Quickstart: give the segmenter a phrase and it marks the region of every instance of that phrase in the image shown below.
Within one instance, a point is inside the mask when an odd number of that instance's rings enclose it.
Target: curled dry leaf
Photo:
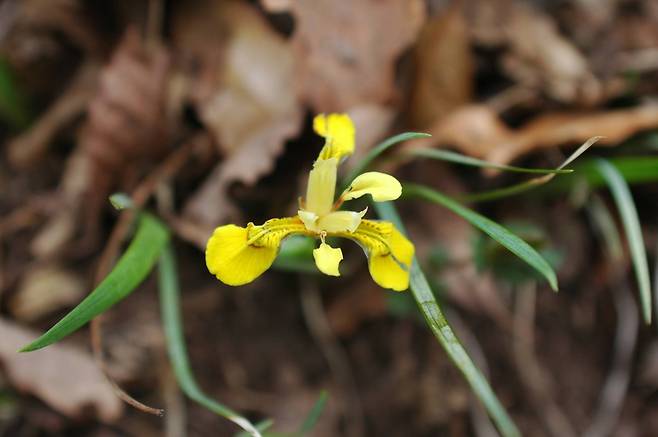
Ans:
[[[472,101],[475,62],[470,47],[470,35],[459,2],[453,2],[446,11],[428,20],[420,33],[414,52],[415,73],[411,92],[410,111],[411,125],[418,129],[425,129],[458,107]]]
[[[180,49],[195,57],[200,66],[196,88],[192,90],[200,117],[213,136],[226,158],[217,166],[197,193],[185,205],[185,215],[198,222],[216,224],[230,213],[232,206],[226,197],[226,189],[233,181],[250,185],[271,171],[287,140],[297,135],[301,127],[303,113],[296,94],[293,53],[287,42],[275,32],[255,9],[243,3],[206,1],[203,8],[186,4],[187,11],[181,18],[185,26],[177,29],[179,44],[192,44],[198,40],[193,33],[206,28],[223,29],[222,50],[218,53],[212,50],[197,51],[195,46],[185,46]]]
[[[93,407],[95,413],[102,421],[113,422],[120,418],[123,406],[120,400],[116,397],[112,388],[90,355],[84,353],[70,346],[59,344],[52,345],[45,349],[29,353],[17,353],[18,349],[35,338],[39,334],[27,330],[5,319],[0,318],[0,359],[8,379],[16,389],[30,393],[40,398],[54,409],[67,416],[79,417],[87,413],[89,406]]]
[[[54,265],[45,265],[36,267],[26,272],[22,281],[19,285],[18,289],[9,302],[9,308],[11,312],[18,320],[27,321],[34,321],[44,315],[80,301],[85,292],[85,283],[78,275]]]
[[[606,111],[549,113],[538,117],[517,129],[508,128],[492,109],[483,105],[472,105],[456,111],[430,129],[433,138],[410,141],[408,147],[426,147],[434,145],[449,145],[457,148],[464,153],[500,164],[508,164],[523,155],[537,150],[565,145],[582,143],[594,136],[602,137],[595,145],[600,146],[613,146],[637,132],[658,127],[658,105],[649,104],[633,108]]]
[[[98,183],[98,178],[111,178],[113,173],[120,173],[136,159],[160,154],[169,134],[165,116],[165,100],[166,81],[169,70],[169,57],[167,52],[161,48],[150,52],[145,49],[144,45],[135,29],[129,28],[114,53],[110,62],[101,74],[98,92],[88,108],[88,118],[80,139],[80,144],[88,154],[93,163],[93,175]],[[98,185],[111,185],[110,181]]]
[[[309,102],[316,112],[341,111],[361,103],[389,103],[395,96],[394,77],[395,63],[400,54],[414,41],[425,19],[425,4],[420,0],[355,0],[348,2],[338,2],[330,0],[298,0],[291,3],[291,12],[295,19],[295,31],[292,39],[295,48],[299,77],[299,85],[304,99]]]
[[[128,176],[135,176],[145,161],[159,158],[163,153],[175,126],[166,117],[166,87],[170,65],[168,52],[162,47],[155,47],[148,51],[135,29],[129,28],[115,50],[109,63],[100,74],[98,90],[88,107],[88,116],[80,134],[78,147],[86,163],[68,165],[64,180],[84,178],[82,196],[77,187],[66,193],[67,184],[63,184],[64,196],[76,219],[80,212],[84,212],[85,240],[91,240],[96,236],[95,228],[98,224],[98,215],[111,191],[120,183],[123,190],[130,190],[132,179]],[[83,175],[68,174],[83,170]],[[80,211],[84,200],[84,211]]]

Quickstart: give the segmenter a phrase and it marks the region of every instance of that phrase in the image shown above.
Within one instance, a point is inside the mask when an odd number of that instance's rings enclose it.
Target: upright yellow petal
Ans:
[[[349,232],[352,233],[358,228],[362,218],[367,211],[367,208],[360,212],[346,211],[337,211],[331,212],[319,218],[316,225],[319,230],[331,233]]]
[[[234,225],[226,225],[216,228],[206,246],[206,263],[209,271],[225,284],[236,286],[245,284],[254,280],[270,267],[275,259],[282,239],[293,233],[303,233],[305,229],[301,221],[296,216],[291,218],[275,219],[269,220],[260,226],[256,226],[251,223],[245,228]]]
[[[308,211],[301,209],[298,212],[298,216],[303,223],[306,229],[313,232],[320,232],[320,230],[317,223],[319,218],[318,215],[313,212]]]
[[[340,248],[334,248],[323,242],[319,248],[314,249],[313,254],[317,267],[322,273],[333,276],[340,276],[338,267],[340,262],[343,258],[342,252]]]
[[[400,197],[402,190],[400,182],[394,176],[379,172],[366,172],[356,177],[342,196],[343,200],[348,200],[358,198],[366,194],[371,194],[374,201],[385,201],[394,200]]]
[[[277,248],[259,247],[247,244],[248,238],[248,229],[232,225],[227,225],[216,228],[206,247],[206,263],[209,271],[225,284],[235,286],[242,285],[253,281],[271,266],[277,254]]]
[[[331,211],[334,201],[338,162],[337,158],[331,158],[329,159],[318,159],[315,163],[309,175],[305,205],[305,210],[314,213],[319,216],[323,215]]]
[[[330,115],[320,114],[314,118],[313,125],[315,132],[326,139],[326,143],[320,153],[319,158],[324,159],[335,158],[339,159],[352,154],[354,150],[355,142],[355,129],[353,123],[348,114],[333,114],[328,114]]]

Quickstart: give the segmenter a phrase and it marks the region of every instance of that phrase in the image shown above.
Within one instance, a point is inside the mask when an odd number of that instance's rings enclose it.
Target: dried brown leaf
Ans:
[[[35,338],[39,334],[26,330],[6,319],[0,318],[0,359],[10,382],[19,390],[33,394],[61,413],[73,417],[79,417],[88,412],[88,407],[93,407],[96,415],[104,422],[115,422],[121,415],[123,405],[115,395],[112,388],[96,365],[92,357],[68,345],[56,344],[45,349],[27,354],[17,352],[18,349]]]
[[[517,129],[508,128],[492,109],[484,105],[473,105],[462,108],[431,128],[432,138],[413,141],[407,147],[425,147],[435,145],[450,145],[467,154],[501,164],[508,164],[523,155],[537,150],[572,144],[582,143],[593,136],[603,136],[596,146],[614,146],[637,132],[658,127],[658,105],[649,104],[633,108],[606,111],[549,113],[540,116]]]
[[[18,289],[9,302],[9,308],[11,312],[19,321],[33,321],[47,314],[80,301],[86,291],[84,281],[74,273],[54,265],[43,265],[25,271],[23,281],[18,285]]]
[[[184,33],[178,39],[181,43],[197,41],[198,37],[183,32],[195,23],[202,28],[212,27],[207,22],[212,20],[225,31],[222,51],[200,51],[191,46],[189,53],[197,56],[200,63],[199,83],[193,92],[196,106],[202,120],[227,158],[215,168],[201,188],[188,202],[185,208],[185,215],[203,223],[216,224],[230,213],[232,206],[226,198],[226,189],[233,181],[250,185],[272,170],[275,160],[283,150],[285,142],[299,133],[302,121],[302,110],[295,87],[294,60],[291,48],[252,7],[241,3],[205,2],[208,8],[187,12],[187,26],[178,32]]]
[[[414,50],[415,70],[410,105],[411,124],[416,128],[423,129],[445,116],[455,108],[467,103],[472,99],[474,78],[474,60],[470,45],[470,35],[459,3],[455,2],[443,13],[428,20],[420,34]]]
[[[348,2],[337,2],[330,0],[297,0],[292,3],[291,12],[295,19],[295,31],[293,38],[299,72],[299,84],[303,97],[317,112],[342,111],[361,103],[388,103],[395,97],[394,76],[395,63],[400,54],[414,41],[425,19],[425,4],[419,0],[356,0]]]

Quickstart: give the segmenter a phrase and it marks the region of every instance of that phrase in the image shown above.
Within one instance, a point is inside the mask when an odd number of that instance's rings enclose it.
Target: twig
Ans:
[[[165,161],[154,171],[133,191],[132,198],[135,209],[141,208],[163,180],[169,179],[180,170],[189,157],[197,142],[196,136],[185,142],[167,157]],[[104,359],[102,336],[102,315],[92,319],[90,326],[91,332],[91,343],[95,359],[114,389],[118,397],[130,405],[144,412],[160,416],[164,415],[164,410],[154,408],[147,406],[133,398],[118,386],[111,377]],[[122,213],[109,238],[108,243],[101,255],[94,282],[99,283],[108,274],[132,223],[135,215],[134,210],[127,210]]]
[[[516,294],[517,301],[514,320],[513,350],[515,363],[522,383],[528,390],[530,400],[537,412],[539,412],[546,428],[555,437],[573,437],[577,435],[567,416],[559,407],[553,398],[550,387],[550,377],[541,366],[534,352],[534,327],[536,292],[536,284],[532,282],[520,288]]]
[[[303,279],[300,296],[304,318],[312,336],[318,344],[327,361],[332,374],[343,391],[349,407],[344,410],[345,415],[351,417],[351,428],[347,435],[356,436],[365,436],[365,431],[363,407],[359,396],[351,367],[346,353],[338,342],[331,329],[324,310],[321,297],[317,285],[312,279]]]
[[[632,360],[638,336],[639,323],[637,307],[625,279],[621,279],[622,283],[614,289],[613,293],[615,308],[617,316],[617,328],[615,337],[613,363],[599,397],[599,402],[591,424],[584,433],[582,437],[603,437],[611,435],[618,420],[629,385]]]

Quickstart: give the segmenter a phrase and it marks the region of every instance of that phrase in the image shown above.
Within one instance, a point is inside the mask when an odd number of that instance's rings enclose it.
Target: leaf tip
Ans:
[[[120,211],[126,209],[133,208],[133,202],[129,195],[125,193],[119,192],[120,193],[115,193],[110,196],[109,199],[110,202],[115,209]]]
[[[32,342],[24,346],[17,351],[19,353],[31,352],[34,351],[38,349],[35,344],[36,343]]]

